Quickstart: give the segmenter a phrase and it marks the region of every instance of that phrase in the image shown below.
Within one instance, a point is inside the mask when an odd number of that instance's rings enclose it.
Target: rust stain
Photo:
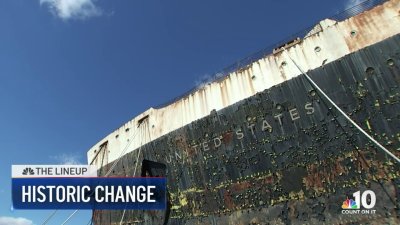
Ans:
[[[339,158],[333,163],[326,160],[321,161],[320,166],[316,164],[312,164],[307,166],[308,175],[302,179],[307,189],[313,189],[316,191],[322,191],[327,184],[330,184],[334,182],[335,178],[344,175],[348,174],[348,170],[342,165],[344,159],[343,158]],[[327,167],[324,165],[332,165],[331,167]]]
[[[390,1],[380,6],[378,6],[368,11],[368,13],[365,12],[358,15],[349,19],[345,22],[350,29],[344,34],[346,43],[348,47],[351,52],[358,50],[364,46],[370,45],[378,40],[383,38],[384,36],[388,36],[388,34],[383,34],[381,30],[389,30],[388,27],[392,25],[388,20],[387,16],[385,16],[385,11],[389,12],[398,6]],[[356,32],[355,35],[351,35],[352,30]],[[385,26],[384,28],[381,26]]]
[[[227,144],[232,142],[233,136],[233,132],[228,132],[224,134],[223,133],[223,137],[222,140],[224,144]]]
[[[186,150],[188,147],[187,148],[188,144],[186,140],[186,137],[182,135],[180,135],[175,138],[175,143],[176,147],[182,150]]]
[[[247,189],[251,187],[253,185],[250,182],[246,181],[245,182],[237,183],[232,184],[230,189],[234,192],[239,192]]]
[[[235,207],[235,205],[232,199],[232,197],[228,191],[224,191],[224,199],[225,205],[227,208],[228,209],[234,209]]]
[[[357,158],[358,159],[356,165],[359,171],[360,170],[368,170],[368,165],[366,161],[365,153],[361,150],[358,154],[359,154]]]
[[[297,215],[298,217],[298,211],[297,213],[296,207],[294,202],[289,202],[288,207],[288,215],[291,219],[292,220],[296,219]]]
[[[254,72],[253,71],[252,67],[249,67],[248,71],[247,69],[247,78],[250,89],[250,92],[253,96],[256,93],[254,87],[252,76],[254,75],[255,76]]]
[[[267,177],[263,180],[263,182],[261,183],[266,184],[270,184],[274,183],[275,180],[274,179],[272,175]]]
[[[284,58],[282,52],[281,52],[279,53],[278,53],[273,57],[277,66],[279,69],[280,74],[283,79],[283,80],[287,80],[287,75],[286,77],[285,68],[283,67],[287,66],[287,63]]]
[[[227,91],[226,82],[222,83],[221,81],[220,86],[220,90],[222,97],[222,102],[224,107],[228,105],[229,104],[228,101]]]

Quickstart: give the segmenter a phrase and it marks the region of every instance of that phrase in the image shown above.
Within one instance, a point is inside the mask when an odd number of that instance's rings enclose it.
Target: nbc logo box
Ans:
[[[376,196],[374,191],[370,190],[367,190],[361,193],[361,191],[354,192],[353,195],[354,199],[350,198],[351,199],[348,198],[343,202],[341,207],[342,209],[342,214],[375,214],[376,210],[373,209],[376,203]],[[360,211],[360,206],[364,207]]]

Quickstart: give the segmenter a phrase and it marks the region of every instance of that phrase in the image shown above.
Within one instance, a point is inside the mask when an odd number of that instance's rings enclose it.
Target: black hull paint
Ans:
[[[375,147],[320,96],[303,76],[299,76],[221,110],[161,137],[142,147],[139,163],[144,159],[165,164],[171,205],[169,216],[162,212],[126,211],[124,224],[162,224],[166,216],[169,224],[309,224],[382,223],[399,224],[400,167]],[[313,80],[354,120],[377,140],[398,156],[400,152],[400,36],[398,35],[308,72]],[[341,207],[343,201],[355,191],[372,189],[377,197],[374,215],[343,215]],[[125,154],[112,175],[132,175],[138,150]],[[118,224],[123,211],[94,211],[94,224]],[[163,175],[164,171],[156,169],[153,175]],[[105,171],[111,166],[107,164]]]

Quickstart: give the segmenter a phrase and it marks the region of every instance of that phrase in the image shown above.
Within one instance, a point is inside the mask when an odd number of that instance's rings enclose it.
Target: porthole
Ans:
[[[287,64],[286,60],[285,62],[284,60],[281,64],[282,67],[286,66]]]
[[[278,104],[277,103],[276,108],[277,110],[281,110],[282,109],[282,105]]]
[[[316,46],[314,50],[316,51],[314,52],[320,52],[321,50],[322,49],[318,46],[317,47]]]
[[[317,94],[315,90],[311,90],[309,93],[311,97],[312,96],[313,97],[317,95],[315,94]]]
[[[367,75],[371,75],[375,74],[375,69],[372,67],[368,67],[365,72],[366,72]]]
[[[387,60],[387,65],[391,67],[393,67],[395,64],[394,60],[390,58],[390,59]]]
[[[358,32],[354,30],[353,29],[350,33],[351,36],[355,36],[357,33]]]

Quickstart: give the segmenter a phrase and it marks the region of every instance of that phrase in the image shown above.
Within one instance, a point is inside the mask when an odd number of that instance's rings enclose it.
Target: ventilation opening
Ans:
[[[91,161],[89,165],[93,164],[93,163],[96,159],[102,150],[103,150],[104,153],[106,149],[108,144],[108,141],[106,141],[102,143],[99,147],[99,149],[94,151],[95,155]]]
[[[298,38],[292,40],[286,43],[279,46],[273,50],[273,54],[275,54],[280,52],[284,49],[281,48],[288,48],[297,44],[301,42],[302,41],[301,38],[298,37]]]
[[[100,145],[99,148],[100,149],[101,149],[107,146],[108,142],[109,141],[106,141]]]
[[[140,126],[145,120],[149,118],[149,115],[147,115],[142,118],[138,120],[137,125]]]

